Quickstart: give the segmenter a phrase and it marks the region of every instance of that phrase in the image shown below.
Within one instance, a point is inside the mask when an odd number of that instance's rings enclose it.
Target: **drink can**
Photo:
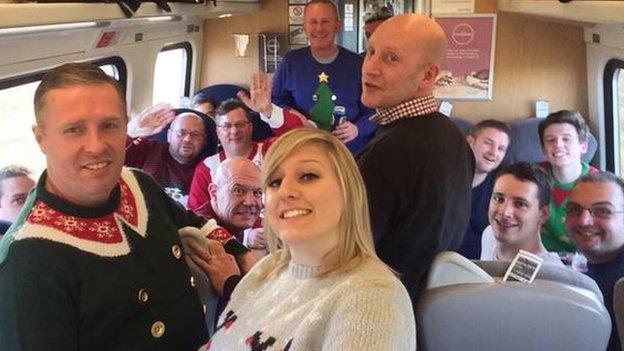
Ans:
[[[343,106],[336,106],[333,108],[333,112],[332,114],[333,118],[333,122],[335,126],[346,121],[346,108]]]

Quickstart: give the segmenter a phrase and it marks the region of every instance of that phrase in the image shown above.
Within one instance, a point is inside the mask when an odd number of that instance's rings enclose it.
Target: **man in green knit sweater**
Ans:
[[[196,350],[208,337],[201,306],[185,260],[178,230],[184,227],[202,228],[205,220],[185,210],[168,197],[153,179],[140,171],[123,168],[127,117],[123,92],[116,82],[97,67],[89,64],[73,63],[56,68],[45,74],[35,94],[36,124],[33,128],[36,140],[46,157],[47,168],[27,200],[23,210],[0,244],[0,350]],[[223,245],[229,251],[236,241],[231,239]]]

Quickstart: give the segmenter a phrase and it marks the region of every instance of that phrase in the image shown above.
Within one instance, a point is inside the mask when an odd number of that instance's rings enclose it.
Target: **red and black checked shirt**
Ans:
[[[426,115],[437,111],[438,105],[433,96],[434,95],[428,95],[420,97],[402,103],[394,107],[385,109],[378,109],[370,118],[370,120],[380,125],[385,125],[402,118]]]

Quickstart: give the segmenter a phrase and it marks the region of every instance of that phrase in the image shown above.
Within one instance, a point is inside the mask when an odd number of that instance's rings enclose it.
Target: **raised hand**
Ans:
[[[128,124],[127,134],[131,137],[145,137],[153,135],[161,131],[165,126],[175,119],[176,116],[170,104],[159,104],[146,109],[130,120]]]
[[[271,95],[271,82],[267,73],[260,71],[252,74],[250,88],[250,95],[248,95],[243,91],[238,91],[237,97],[247,105],[251,109],[256,112],[265,114],[266,115],[270,115],[272,110]]]

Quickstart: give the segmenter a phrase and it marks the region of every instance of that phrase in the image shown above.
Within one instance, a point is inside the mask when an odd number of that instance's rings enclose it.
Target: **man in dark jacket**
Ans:
[[[362,100],[365,105],[377,109],[372,119],[380,125],[372,140],[358,156],[358,163],[367,188],[376,249],[380,258],[399,273],[416,307],[418,294],[423,289],[431,261],[438,252],[455,249],[460,245],[470,217],[471,186],[474,169],[474,157],[465,139],[451,121],[439,112],[432,94],[435,81],[446,46],[446,35],[434,20],[415,14],[395,16],[382,23],[369,40],[362,76],[363,89]]]

